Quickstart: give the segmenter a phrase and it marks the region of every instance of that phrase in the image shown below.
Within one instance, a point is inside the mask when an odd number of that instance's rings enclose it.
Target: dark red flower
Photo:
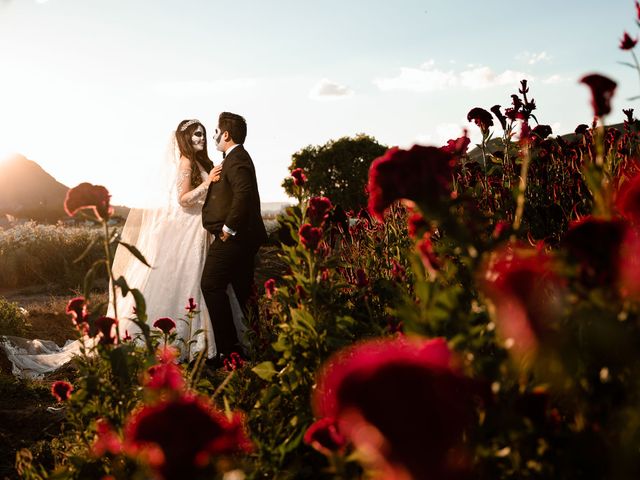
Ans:
[[[502,113],[500,109],[500,105],[494,105],[490,110],[496,117],[499,121],[501,125],[503,130],[506,130],[506,122],[507,118]]]
[[[636,0],[635,0],[636,14],[636,22],[640,27],[640,2],[639,2]]]
[[[481,130],[483,134],[486,134],[491,126],[493,126],[493,119],[491,113],[480,107],[475,107],[468,112],[467,119],[469,122],[473,121]]]
[[[69,301],[66,308],[66,313],[71,315],[73,323],[77,329],[81,331],[86,332],[88,327],[87,318],[87,308],[86,301],[84,297],[76,297]]]
[[[323,454],[329,456],[344,449],[346,445],[346,438],[338,431],[335,419],[331,418],[323,418],[313,423],[306,431],[303,439],[306,444]]]
[[[622,243],[619,258],[619,264],[617,270],[619,272],[618,281],[619,290],[622,297],[637,301],[640,300],[640,232],[636,229],[628,229],[625,237]]]
[[[188,313],[192,313],[196,311],[197,309],[197,304],[194,299],[195,298],[189,298],[188,301],[188,303],[185,308],[186,309]]]
[[[408,221],[408,233],[411,238],[415,238],[419,235],[423,233],[427,228],[428,230],[429,225],[422,215],[416,212],[410,214]]]
[[[585,84],[591,89],[592,97],[592,106],[596,117],[601,117],[611,112],[610,102],[617,86],[616,82],[604,76],[597,74],[591,74],[585,76],[580,79],[580,82]]]
[[[319,243],[322,238],[322,229],[315,227],[308,223],[301,226],[298,233],[299,233],[300,239],[303,245],[308,249],[315,252],[317,250]]]
[[[100,338],[99,343],[104,345],[108,345],[117,343],[116,327],[117,323],[118,323],[116,319],[109,317],[103,316],[96,319],[96,325]]]
[[[408,151],[395,148],[390,149],[381,157],[374,160],[370,168],[368,185],[369,199],[368,206],[369,212],[380,220],[383,220],[385,211],[396,201],[402,199],[412,200],[431,213],[441,212],[444,206],[448,204],[451,194],[452,171],[455,164],[454,157],[438,148],[415,145]]]
[[[421,240],[416,245],[418,252],[419,253],[423,264],[431,276],[433,276],[440,267],[440,262],[434,250],[430,232],[425,232]]]
[[[84,182],[69,190],[66,195],[64,206],[66,213],[70,216],[74,216],[80,209],[92,209],[99,220],[106,220],[113,214],[113,209],[110,205],[110,195],[108,191],[105,187]]]
[[[512,352],[521,358],[527,358],[528,355],[537,351],[541,340],[548,340],[554,337],[552,333],[561,308],[560,302],[565,283],[552,269],[551,257],[535,250],[510,244],[491,255],[490,260],[481,271],[480,286],[495,308],[495,318],[504,339],[512,343]]]
[[[236,352],[232,352],[229,357],[224,359],[224,366],[227,371],[233,371],[240,368],[244,365],[244,361],[242,357]]]
[[[307,297],[307,293],[303,286],[301,285],[296,285],[296,292],[298,296],[301,300],[306,298]]]
[[[73,390],[73,386],[69,382],[65,381],[56,381],[52,384],[51,391],[52,395],[55,397],[58,402],[63,402],[68,401],[70,397]]]
[[[176,324],[174,320],[168,317],[163,317],[158,319],[153,323],[153,327],[160,329],[165,335],[169,334],[176,328]]]
[[[621,220],[610,220],[589,216],[571,224],[563,240],[563,244],[569,255],[579,263],[582,282],[590,286],[610,286],[616,281],[618,274],[618,268],[621,245],[627,231],[627,224]]]
[[[533,134],[537,135],[540,139],[544,139],[548,137],[548,136],[552,134],[552,128],[548,125],[540,125],[540,124],[535,127],[532,129]]]
[[[200,467],[204,466],[212,455],[226,454],[251,451],[251,444],[244,432],[242,417],[236,414],[229,421],[224,414],[215,410],[206,398],[186,395],[176,399],[162,401],[154,405],[147,405],[131,414],[125,426],[125,447],[129,453],[152,459],[151,466],[166,480],[195,478]]]
[[[291,173],[292,178],[293,176],[294,185],[297,186],[301,187],[305,185],[307,181],[307,177],[304,173],[303,169],[299,168],[295,168]]]
[[[638,38],[633,39],[629,34],[625,31],[623,36],[620,42],[619,48],[622,50],[629,50],[633,49],[636,45],[638,41]]]
[[[180,390],[184,387],[185,383],[180,367],[172,362],[165,362],[149,367],[147,371],[147,377],[145,383],[146,387],[153,390]]]
[[[309,199],[308,207],[306,213],[307,217],[313,226],[318,226],[322,225],[327,218],[332,207],[331,201],[325,197],[313,197]]]
[[[589,129],[589,126],[585,124],[581,124],[577,126],[575,130],[575,133],[579,135],[583,135],[587,133]]]
[[[469,145],[471,140],[467,135],[467,131],[465,129],[463,136],[456,139],[452,139],[448,140],[447,144],[440,149],[453,156],[460,157],[466,154]]]
[[[343,350],[331,357],[320,372],[313,398],[314,413],[321,418],[326,417],[335,419],[339,432],[359,449],[375,451],[378,462],[374,467],[389,473],[384,478],[393,478],[391,472],[403,469],[411,474],[411,478],[428,478],[447,479],[456,477],[465,466],[462,444],[465,431],[474,417],[473,399],[476,389],[470,380],[465,378],[454,368],[452,355],[443,339],[412,341],[400,336],[390,339],[369,341]]]
[[[369,280],[366,273],[362,268],[358,268],[355,273],[356,279],[356,286],[359,288],[363,288],[369,285]]]
[[[266,281],[265,281],[264,285],[266,296],[270,299],[275,294],[276,288],[276,283],[275,279],[271,278]]]
[[[108,421],[100,417],[96,422],[96,437],[91,449],[92,454],[97,457],[101,457],[108,453],[113,455],[117,455],[121,453],[123,448],[122,442]]]
[[[631,222],[636,225],[640,225],[640,174],[638,174],[622,185],[616,194],[616,208],[620,214]]]
[[[396,260],[392,258],[392,265],[391,274],[393,279],[397,282],[402,282],[405,280],[406,272],[405,268]]]

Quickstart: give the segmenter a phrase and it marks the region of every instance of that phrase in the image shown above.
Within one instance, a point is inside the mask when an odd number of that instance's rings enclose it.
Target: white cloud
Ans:
[[[524,62],[530,65],[533,65],[542,61],[549,61],[551,58],[546,51],[538,52],[540,53],[534,53],[526,51],[516,54],[516,59]]]
[[[555,84],[571,82],[575,81],[575,79],[573,78],[565,77],[558,74],[552,74],[542,80],[542,83],[551,85]]]
[[[456,87],[460,87],[472,89],[482,89],[496,86],[516,84],[523,78],[533,79],[530,75],[512,70],[508,70],[498,73],[494,72],[490,67],[471,65],[465,70],[460,71],[448,70],[441,70],[436,67],[434,61],[430,60],[417,68],[411,67],[402,67],[399,74],[395,77],[374,79],[373,83],[382,91],[398,90],[425,93]]]
[[[257,79],[253,78],[239,78],[235,79],[226,79],[211,81],[187,81],[163,82],[153,85],[153,90],[157,93],[163,95],[186,97],[207,95],[225,93],[234,90],[248,89],[256,87],[258,83]]]
[[[348,87],[329,80],[325,78],[317,83],[311,90],[309,94],[309,97],[316,100],[332,99],[348,97],[352,96],[354,92]]]

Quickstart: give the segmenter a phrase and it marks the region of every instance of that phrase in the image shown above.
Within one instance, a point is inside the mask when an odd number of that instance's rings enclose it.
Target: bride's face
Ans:
[[[206,140],[205,138],[204,131],[203,127],[199,124],[192,134],[191,141],[192,146],[196,152],[202,151],[204,149]]]

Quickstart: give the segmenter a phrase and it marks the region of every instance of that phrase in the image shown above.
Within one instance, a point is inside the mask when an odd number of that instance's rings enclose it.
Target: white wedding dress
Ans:
[[[191,360],[206,348],[206,356],[210,358],[216,355],[216,347],[209,313],[200,289],[200,279],[211,237],[202,226],[201,211],[208,188],[207,173],[201,169],[203,183],[194,189],[190,189],[189,171],[179,169],[179,152],[172,141],[164,175],[170,179],[167,187],[169,202],[149,208],[131,209],[121,235],[121,240],[136,247],[152,267],[146,266],[121,245],[117,247],[112,269],[115,278],[124,277],[129,287],[139,289],[145,298],[149,327],[160,317],[169,317],[175,320],[181,360]],[[12,365],[13,375],[23,378],[38,378],[59,368],[81,353],[84,344],[86,351],[92,348],[95,340],[88,337],[73,341],[69,339],[62,348],[51,341],[7,336],[0,336],[0,343]],[[122,297],[119,287],[116,296],[116,309],[114,309],[110,288],[109,305],[107,315],[118,319],[120,337],[129,336],[142,345],[141,331],[133,321],[135,302],[132,293]],[[246,327],[241,308],[230,284],[227,291],[229,296],[238,337],[245,344]],[[197,305],[197,312],[188,323],[186,306],[192,297]]]

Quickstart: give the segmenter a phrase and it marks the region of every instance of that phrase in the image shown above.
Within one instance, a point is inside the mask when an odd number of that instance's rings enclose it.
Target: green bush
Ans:
[[[6,299],[0,297],[0,335],[6,335],[23,336],[28,329],[28,324],[26,320],[26,313],[19,307],[17,303],[7,301]]]

